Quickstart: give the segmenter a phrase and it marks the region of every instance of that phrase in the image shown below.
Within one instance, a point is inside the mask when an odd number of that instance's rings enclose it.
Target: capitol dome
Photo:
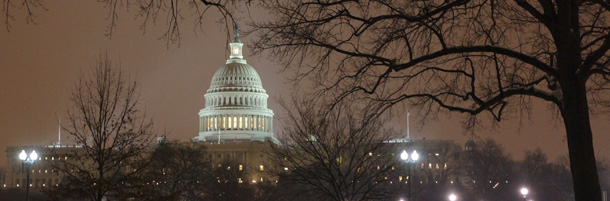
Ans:
[[[216,143],[222,143],[236,141],[277,141],[273,136],[273,111],[267,108],[267,102],[268,96],[262,85],[261,80],[256,70],[243,59],[242,52],[243,45],[239,40],[238,33],[230,44],[231,50],[231,54],[225,65],[217,70],[212,79],[210,87],[205,95],[205,108],[199,111],[199,117],[200,122],[199,135],[192,140]]]
[[[258,74],[254,68],[248,64],[244,63],[231,62],[224,65],[224,66],[217,70],[213,77],[210,88],[207,92],[209,93],[218,92],[238,91],[253,92],[265,93],[265,90],[263,89],[261,80]]]

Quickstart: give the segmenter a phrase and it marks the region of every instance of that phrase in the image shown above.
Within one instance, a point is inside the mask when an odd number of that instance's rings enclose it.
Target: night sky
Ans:
[[[129,13],[124,9],[120,12],[118,26],[111,38],[105,36],[108,11],[103,4],[78,0],[44,1],[47,11],[38,10],[36,24],[26,23],[21,13],[15,13],[15,21],[11,21],[12,29],[8,33],[3,25],[0,34],[0,150],[5,150],[9,146],[32,145],[44,145],[58,142],[58,119],[67,120],[66,112],[70,104],[68,96],[70,90],[78,79],[80,72],[88,72],[100,54],[106,52],[115,63],[119,62],[132,78],[137,78],[141,88],[141,102],[146,109],[147,115],[152,116],[158,131],[168,130],[170,138],[185,141],[197,135],[198,123],[198,111],[204,107],[203,95],[208,88],[214,72],[225,63],[228,56],[226,49],[226,31],[223,25],[215,22],[221,17],[213,12],[208,13],[203,33],[194,29],[192,19],[187,15],[182,23],[182,42],[180,46],[174,45],[167,46],[166,41],[159,39],[166,27],[164,15],[153,25],[147,25],[145,34],[140,28],[141,19],[135,19],[135,7]],[[546,103],[534,102],[531,116],[524,119],[514,118],[509,121],[503,121],[498,128],[479,129],[474,132],[478,137],[491,137],[499,141],[515,159],[522,159],[524,150],[540,147],[548,154],[551,161],[568,154],[564,128],[560,118],[555,118]],[[290,73],[279,73],[280,67],[262,55],[252,55],[250,49],[244,48],[245,59],[257,70],[270,97],[269,106],[275,113],[275,135],[281,135],[281,117],[283,113],[274,98],[281,96],[287,97],[294,92],[286,80]],[[422,125],[417,123],[417,116],[411,114],[411,137],[433,139],[450,139],[462,144],[468,139],[459,122],[461,115],[441,116]],[[605,113],[591,116],[597,156],[610,157],[610,118]],[[387,126],[406,131],[406,111]],[[251,14],[237,17],[263,20],[267,17],[255,8]],[[246,44],[254,40],[254,36],[246,36],[241,39]],[[71,144],[66,133],[62,133],[62,143]],[[0,166],[5,166],[6,158],[4,152],[0,156]]]

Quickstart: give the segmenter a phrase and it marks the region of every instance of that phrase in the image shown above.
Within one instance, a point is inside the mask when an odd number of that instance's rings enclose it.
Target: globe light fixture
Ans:
[[[21,150],[23,151],[19,154],[19,159],[23,161],[26,160],[27,156],[27,152],[26,154],[25,150]]]
[[[521,187],[520,193],[522,194],[524,201],[526,200],[527,195],[529,192],[529,190],[527,188],[523,187],[522,189]]]
[[[35,151],[32,151],[31,155],[30,153],[30,158],[33,162],[34,161],[38,159],[38,155]]]
[[[417,161],[419,159],[419,155],[416,151],[415,149],[411,155],[411,158],[413,161]]]
[[[405,151],[407,150],[403,150],[403,151],[400,156],[401,160],[405,161],[408,160],[409,154]],[[25,154],[25,152],[22,153]]]
[[[29,201],[29,196],[30,178],[30,166],[38,159],[38,155],[34,150],[29,154],[29,158],[25,150],[22,150],[19,155],[19,159],[22,161],[22,165],[26,167],[26,192],[26,201]]]
[[[404,167],[408,168],[408,173],[406,181],[408,185],[408,201],[411,201],[411,184],[413,180],[411,177],[411,165],[414,165],[417,160],[419,159],[419,155],[415,149],[410,155],[410,158],[408,152],[405,150],[403,150],[400,155],[401,160],[403,160],[406,164],[407,166]]]
[[[456,201],[457,200],[457,196],[454,194],[450,194],[448,198],[449,198],[450,201]]]

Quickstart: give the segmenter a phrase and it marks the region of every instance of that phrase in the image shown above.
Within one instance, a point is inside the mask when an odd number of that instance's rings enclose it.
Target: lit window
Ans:
[[[45,173],[49,173],[48,172],[45,168]]]
[[[68,156],[64,157],[64,160],[67,160],[68,157],[66,157]]]
[[[45,160],[48,160],[48,157],[45,157]]]
[[[243,169],[243,165],[239,165],[239,171],[242,171]]]
[[[430,170],[431,168],[432,170],[432,164],[430,162],[428,166]]]
[[[284,167],[284,170],[287,171],[288,171],[288,167]]]
[[[447,169],[447,163],[444,163],[444,169]]]
[[[377,166],[377,170],[380,170],[380,166]]]
[[[52,160],[54,160],[54,157],[52,157]]]
[[[369,156],[373,156],[373,153],[371,152],[369,152]]]
[[[219,168],[222,167],[222,164],[219,163],[218,166]]]
[[[435,166],[437,168],[435,169],[440,169],[439,166],[438,162]]]
[[[260,165],[259,168],[260,171],[263,171],[264,170],[264,166],[262,165]]]

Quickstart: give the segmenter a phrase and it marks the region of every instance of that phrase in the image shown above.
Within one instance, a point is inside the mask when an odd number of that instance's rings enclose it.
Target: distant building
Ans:
[[[419,157],[415,162],[410,157],[408,161],[403,161],[403,166],[398,168],[411,168],[413,180],[412,182],[420,184],[441,183],[455,183],[460,182],[459,171],[461,166],[460,161],[462,150],[461,146],[452,140],[426,139],[424,138],[420,139],[406,138],[387,141],[385,142],[390,146],[394,146],[396,150],[392,154],[396,156],[397,160],[401,160],[400,155],[403,150],[407,152],[410,156],[414,151],[418,153]],[[399,178],[394,178],[395,181],[407,182],[406,178],[412,175],[400,175]]]
[[[57,172],[57,170],[52,167],[51,163],[57,161],[68,161],[73,159],[73,154],[78,152],[82,149],[80,146],[68,145],[48,145],[44,146],[16,146],[8,147],[6,151],[7,159],[6,173],[4,187],[23,187],[26,183],[27,171],[26,167],[18,156],[23,149],[28,154],[35,150],[38,154],[38,159],[30,167],[30,187],[46,187],[59,184],[61,181],[63,175]]]

